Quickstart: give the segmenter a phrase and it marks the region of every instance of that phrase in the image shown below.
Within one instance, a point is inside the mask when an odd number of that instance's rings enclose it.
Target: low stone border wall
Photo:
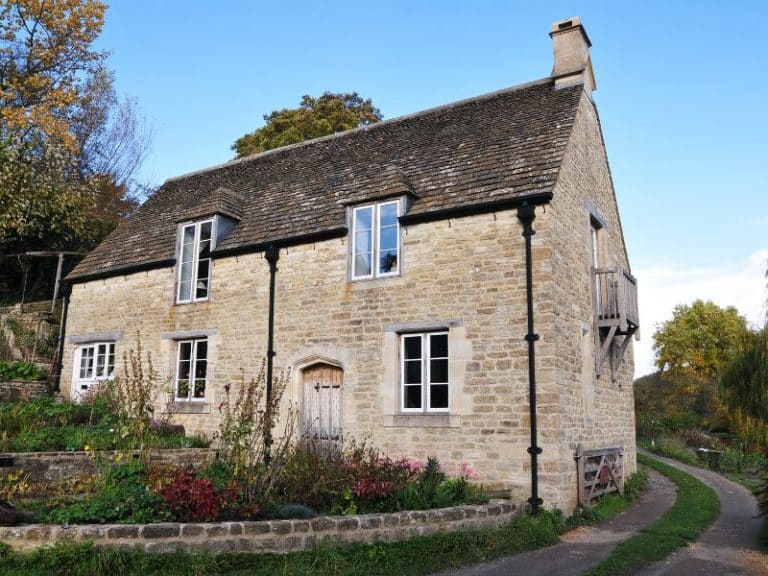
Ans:
[[[49,384],[45,381],[0,381],[0,402],[14,402],[30,400],[50,396]]]
[[[469,505],[435,510],[349,516],[325,516],[307,520],[282,520],[247,522],[199,523],[164,523],[141,525],[72,525],[68,526],[34,525],[0,528],[0,540],[18,551],[27,551],[43,546],[49,546],[61,541],[78,542],[91,541],[100,546],[140,547],[150,553],[166,553],[178,550],[193,551],[281,553],[310,549],[318,543],[388,542],[399,541],[415,536],[470,529],[498,527],[523,511],[523,504],[505,500],[492,500],[486,505]]]
[[[139,451],[80,452],[49,452],[0,454],[0,476],[10,471],[20,470],[29,475],[32,482],[41,483],[54,483],[95,474],[98,459],[113,458],[118,454],[130,457],[139,455]],[[162,449],[148,452],[150,462],[168,465],[202,467],[216,458],[216,450],[208,448],[190,448],[188,449]]]

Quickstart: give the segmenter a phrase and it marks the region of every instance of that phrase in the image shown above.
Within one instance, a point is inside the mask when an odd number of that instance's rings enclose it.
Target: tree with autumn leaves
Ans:
[[[138,206],[136,195],[140,188],[132,178],[147,153],[151,132],[137,112],[135,102],[117,98],[113,75],[105,67],[106,53],[92,46],[103,28],[106,4],[97,0],[0,0],[0,255],[42,249],[88,249],[116,226],[120,218]]]
[[[135,103],[118,99],[115,93],[113,76],[105,67],[106,53],[92,46],[102,29],[106,5],[98,0],[0,0],[0,214],[0,248],[6,251],[37,248],[89,247],[115,225],[114,213],[104,214],[104,204],[119,204],[122,211],[137,205],[129,196],[136,191],[131,179],[148,149],[148,130],[136,111]]]

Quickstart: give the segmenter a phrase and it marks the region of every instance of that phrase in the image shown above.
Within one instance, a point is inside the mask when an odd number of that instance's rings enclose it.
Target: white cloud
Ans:
[[[697,299],[710,300],[722,307],[733,306],[753,325],[762,327],[765,317],[766,287],[765,271],[768,260],[768,250],[761,250],[751,254],[746,261],[737,262],[733,267],[713,268],[690,268],[666,265],[644,267],[632,271],[638,279],[641,331],[642,340],[634,343],[635,359],[635,377],[654,372],[653,334],[658,325],[671,318],[673,309],[677,304],[689,304]]]

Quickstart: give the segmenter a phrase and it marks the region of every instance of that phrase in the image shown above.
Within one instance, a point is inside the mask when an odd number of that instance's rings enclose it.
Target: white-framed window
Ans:
[[[430,332],[417,334],[401,334],[401,360],[400,364],[401,382],[401,409],[403,413],[438,412],[447,412],[450,406],[449,357],[449,343],[448,332]]]
[[[208,362],[208,339],[194,339],[192,340],[182,340],[177,342],[177,358],[175,382],[175,400],[180,401],[203,401],[206,397]]]
[[[180,225],[179,234],[180,233],[176,303],[186,303],[207,300],[210,292],[211,269],[212,265],[210,254],[215,242],[214,219]]]
[[[74,399],[78,399],[84,395],[93,387],[101,382],[114,379],[115,359],[115,342],[95,342],[79,346],[75,350],[74,364],[73,395]]]
[[[396,200],[363,206],[355,207],[352,212],[352,265],[351,276],[353,280],[392,276],[399,274],[400,256],[400,229],[399,224],[400,202]]]

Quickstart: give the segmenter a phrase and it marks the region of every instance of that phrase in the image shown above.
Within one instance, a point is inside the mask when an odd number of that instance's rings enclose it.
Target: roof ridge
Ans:
[[[551,77],[546,77],[541,79],[516,85],[480,95],[463,99],[384,120],[363,126],[331,134],[253,154],[204,168],[168,178],[164,182],[164,184],[224,168],[251,161],[257,158],[261,158],[321,142],[339,138],[349,137],[354,134],[377,129],[398,122],[431,114],[456,107],[493,98],[505,94],[553,82]]]

